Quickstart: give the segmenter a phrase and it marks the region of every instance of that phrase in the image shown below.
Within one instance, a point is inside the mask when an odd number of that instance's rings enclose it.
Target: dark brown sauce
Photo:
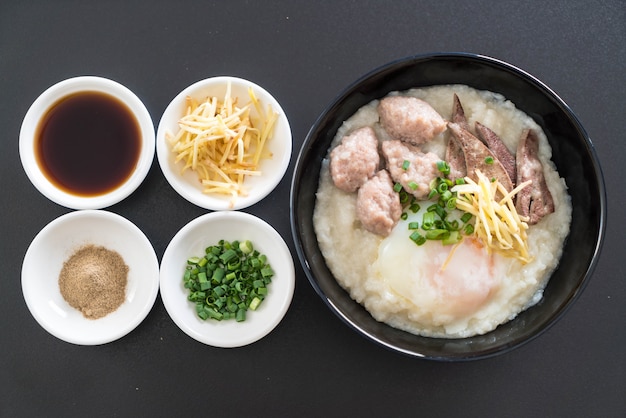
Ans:
[[[97,196],[110,192],[125,182],[131,175],[138,162],[142,142],[139,124],[130,109],[115,97],[100,92],[88,91],[69,95],[61,99],[48,110],[39,123],[36,135],[35,153],[39,165],[48,179],[58,187],[71,194],[82,196]]]

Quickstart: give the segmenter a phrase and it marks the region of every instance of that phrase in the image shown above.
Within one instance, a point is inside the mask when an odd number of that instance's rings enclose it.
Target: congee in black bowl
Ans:
[[[297,253],[310,283],[329,308],[350,327],[368,339],[387,348],[410,356],[441,361],[458,361],[490,357],[516,348],[541,334],[559,319],[585,288],[600,252],[606,218],[606,198],[601,169],[590,139],[571,109],[550,89],[534,77],[507,63],[488,57],[462,53],[439,53],[406,58],[390,63],[367,74],[341,92],[314,123],[298,156],[291,187],[291,222]]]

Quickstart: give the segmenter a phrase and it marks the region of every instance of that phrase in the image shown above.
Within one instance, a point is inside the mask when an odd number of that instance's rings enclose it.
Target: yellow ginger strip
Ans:
[[[516,257],[524,263],[531,261],[528,249],[527,224],[528,219],[519,215],[515,208],[513,198],[518,192],[531,183],[530,180],[519,185],[509,193],[497,180],[492,181],[478,170],[476,172],[478,183],[466,176],[465,184],[453,186],[452,191],[457,193],[456,207],[475,216],[474,233],[486,247],[490,251],[494,251],[509,257]],[[496,195],[503,197],[496,201]]]
[[[179,119],[178,125],[180,129],[175,135],[167,131],[166,135],[177,164],[183,162],[181,173],[189,169],[195,172],[204,188],[203,192],[209,194],[213,193],[231,196],[231,207],[238,196],[246,196],[248,192],[243,184],[248,176],[258,176],[262,174],[259,168],[260,159],[271,158],[271,153],[267,152],[267,141],[271,138],[278,115],[268,104],[266,112],[250,87],[248,93],[251,101],[242,107],[238,107],[237,99],[231,96],[231,84],[228,83],[225,97],[221,101],[216,97],[210,97],[200,103],[191,97],[187,98],[185,114]],[[252,108],[257,112],[255,117],[250,116]]]

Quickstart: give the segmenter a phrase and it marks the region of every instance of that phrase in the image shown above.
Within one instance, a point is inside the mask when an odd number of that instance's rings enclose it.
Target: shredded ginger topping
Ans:
[[[251,101],[242,107],[237,107],[237,98],[231,97],[231,85],[229,81],[224,99],[220,102],[217,97],[209,97],[202,103],[188,96],[186,114],[179,121],[180,129],[176,135],[166,132],[166,137],[170,144],[172,152],[176,155],[175,162],[185,162],[181,172],[191,169],[196,172],[204,188],[203,193],[231,195],[231,207],[238,196],[245,196],[249,193],[244,186],[245,176],[260,176],[259,161],[263,158],[271,158],[271,153],[264,147],[271,136],[278,114],[268,105],[266,113],[252,90],[248,90]],[[259,118],[253,118],[250,113],[253,105]]]
[[[475,218],[474,234],[487,247],[488,251],[494,251],[508,257],[514,257],[526,264],[532,260],[528,250],[528,240],[527,233],[528,227],[527,218],[518,214],[513,199],[516,194],[531,183],[531,181],[523,182],[509,193],[496,179],[490,180],[478,170],[476,172],[478,183],[465,176],[465,184],[457,185],[451,189],[457,193],[456,207],[459,209],[472,214]]]

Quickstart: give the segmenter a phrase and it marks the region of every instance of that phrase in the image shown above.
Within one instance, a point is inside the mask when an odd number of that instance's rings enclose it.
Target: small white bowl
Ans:
[[[31,243],[25,255],[22,268],[22,285],[23,295],[29,310],[38,323],[48,332],[61,340],[78,345],[95,345],[107,343],[120,338],[132,331],[143,321],[155,303],[159,285],[159,273],[158,260],[150,242],[140,229],[131,222],[119,215],[110,212],[98,210],[85,210],[71,212],[57,218],[44,227]],[[125,300],[118,309],[99,319],[87,319],[81,313],[66,302],[59,289],[58,278],[64,262],[78,249],[87,244],[103,246],[120,254],[129,268]]]
[[[181,330],[194,339],[205,344],[217,347],[228,348],[244,346],[259,340],[272,331],[284,317],[291,303],[295,286],[295,272],[292,256],[286,244],[277,231],[264,221],[250,214],[234,211],[210,212],[193,220],[183,227],[173,238],[164,252],[160,269],[160,284],[161,296],[166,309],[173,320]],[[217,321],[209,319],[203,320],[197,316],[194,303],[187,301],[188,290],[184,288],[183,280],[187,259],[192,256],[204,256],[206,247],[217,244],[220,239],[231,240],[250,240],[256,250],[266,255],[275,274],[268,288],[268,294],[257,310],[248,312],[245,321],[239,322],[232,320]]]
[[[93,76],[81,76],[64,80],[48,88],[35,100],[28,110],[22,123],[19,140],[19,151],[22,164],[25,171],[32,184],[45,196],[57,204],[73,209],[101,209],[119,202],[127,197],[136,190],[145,178],[150,168],[154,158],[155,146],[155,139],[154,124],[148,111],[142,102],[134,93],[124,86],[114,81],[105,78]],[[62,98],[77,92],[98,92],[105,93],[116,98],[126,105],[134,115],[140,128],[142,145],[137,163],[134,171],[125,182],[112,191],[96,196],[84,196],[76,195],[60,189],[46,177],[37,161],[35,149],[37,130],[40,121],[52,106]]]
[[[292,149],[292,135],[289,123],[285,113],[275,98],[263,88],[249,81],[237,77],[221,76],[199,81],[186,88],[171,101],[162,116],[158,126],[156,138],[156,150],[159,163],[164,175],[169,183],[179,194],[190,202],[200,207],[211,210],[234,210],[246,208],[256,203],[265,197],[279,184],[289,165]],[[272,158],[262,160],[260,164],[261,176],[248,176],[245,181],[245,185],[249,192],[248,196],[238,196],[233,203],[230,196],[205,193],[196,173],[189,169],[182,175],[183,162],[175,163],[175,157],[166,138],[166,133],[175,134],[179,131],[178,121],[184,116],[186,107],[186,97],[191,97],[202,102],[211,96],[221,99],[225,96],[228,82],[231,82],[231,96],[239,98],[240,105],[250,102],[248,90],[250,87],[265,109],[269,104],[278,115],[278,119],[274,128],[273,136],[266,145],[273,154]],[[251,115],[256,115],[256,111],[252,108]]]

